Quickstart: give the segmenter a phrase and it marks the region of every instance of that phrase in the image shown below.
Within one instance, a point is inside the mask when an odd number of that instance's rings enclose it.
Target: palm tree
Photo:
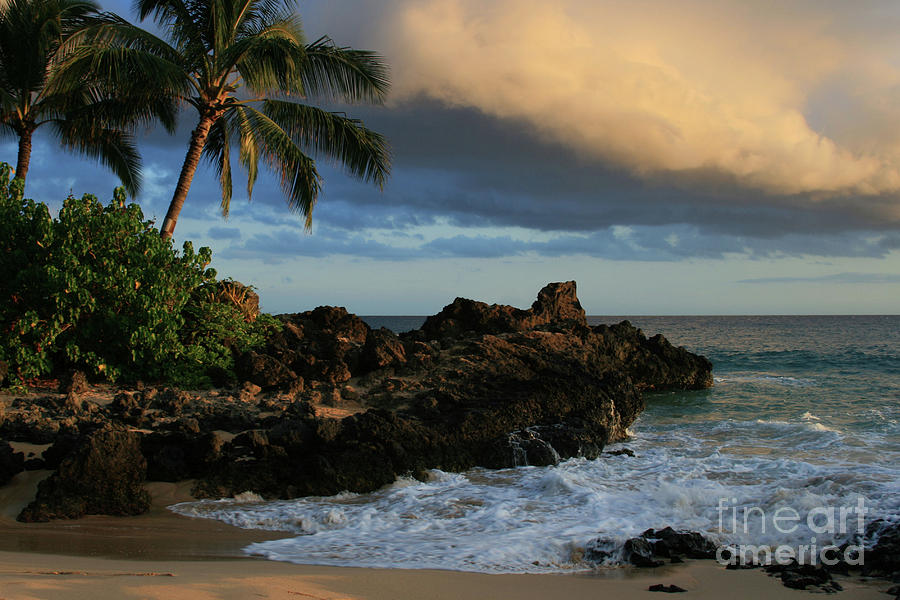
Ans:
[[[48,124],[63,148],[97,159],[113,170],[131,195],[137,194],[140,183],[140,160],[130,135],[125,129],[142,117],[149,120],[151,114],[137,107],[139,103],[121,101],[114,82],[100,82],[84,73],[69,71],[65,65],[85,47],[76,42],[88,26],[95,22],[99,14],[98,5],[91,0],[9,0],[0,10],[0,134],[11,134],[18,138],[18,151],[15,175],[24,181],[28,173],[34,132],[40,127]],[[164,110],[153,115],[171,127],[174,115]]]
[[[171,73],[168,83],[158,81],[156,89],[197,110],[196,122],[175,190],[160,232],[163,237],[171,237],[202,156],[213,164],[220,179],[222,213],[227,217],[232,196],[231,146],[238,148],[238,160],[247,172],[247,194],[251,198],[260,160],[279,176],[290,208],[305,215],[308,229],[321,182],[314,160],[306,153],[325,157],[342,164],[350,175],[382,186],[390,171],[390,155],[384,137],[364,127],[362,122],[308,103],[312,100],[382,103],[389,85],[387,71],[380,58],[370,52],[338,47],[327,36],[307,44],[292,0],[137,0],[136,7],[141,20],[151,17],[167,34],[167,42],[122,21],[117,25],[120,44],[96,55],[92,68],[114,72],[129,56],[122,48],[154,56],[153,73]]]

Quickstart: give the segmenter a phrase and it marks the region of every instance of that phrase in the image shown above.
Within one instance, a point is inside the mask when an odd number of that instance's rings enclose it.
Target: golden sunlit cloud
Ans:
[[[820,199],[835,195],[891,195],[900,187],[900,73],[891,63],[898,61],[897,47],[888,33],[868,30],[863,7],[827,3],[580,1],[493,0],[399,0],[379,7],[380,31],[373,43],[392,63],[395,102],[425,95],[453,106],[472,107],[492,116],[522,121],[543,137],[576,150],[588,160],[602,160],[640,175],[717,173],[769,194],[809,194]],[[877,15],[870,19],[877,30]]]

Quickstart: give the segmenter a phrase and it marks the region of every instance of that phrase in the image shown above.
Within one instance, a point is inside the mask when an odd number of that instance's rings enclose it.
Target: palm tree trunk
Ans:
[[[29,128],[22,128],[19,133],[19,142],[17,160],[17,164],[15,172],[15,177],[20,179],[25,180],[29,167],[32,148],[32,141],[33,129]]]
[[[188,193],[211,127],[215,120],[214,118],[203,116],[198,125],[192,133],[188,151],[183,165],[175,191],[159,234],[164,238],[171,238],[179,216]]]

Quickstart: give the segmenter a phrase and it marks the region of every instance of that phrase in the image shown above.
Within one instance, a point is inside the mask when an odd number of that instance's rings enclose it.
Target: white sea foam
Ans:
[[[840,430],[836,429],[837,428],[830,427],[821,423],[810,423],[809,426],[813,431],[831,432],[840,433]]]
[[[499,471],[475,470],[460,475],[433,470],[425,483],[405,478],[375,493],[257,503],[222,500],[176,505],[172,510],[192,516],[216,518],[238,526],[294,532],[294,537],[250,545],[246,552],[276,560],[304,563],[380,567],[452,569],[485,572],[554,572],[592,568],[580,560],[582,549],[593,538],[606,537],[616,545],[648,528],[671,526],[699,531],[721,542],[755,543],[809,543],[810,530],[803,528],[791,536],[774,532],[771,521],[751,523],[748,532],[719,531],[719,499],[725,498],[732,507],[761,507],[770,515],[783,506],[803,513],[817,506],[853,506],[861,494],[873,508],[885,514],[898,511],[897,471],[884,465],[871,469],[857,464],[852,471],[835,455],[833,460],[815,463],[808,460],[734,453],[711,445],[694,430],[648,431],[637,428],[628,445],[637,456],[605,456],[598,460],[573,459],[552,467],[524,467]],[[716,425],[735,433],[747,428],[789,430],[802,439],[811,432],[805,423],[758,421]]]
[[[781,420],[771,420],[759,419],[755,421],[755,424],[765,427],[777,429],[784,431],[789,435],[793,433],[798,429],[817,432],[829,432],[837,434],[842,433],[839,429],[828,426],[820,422],[817,418],[813,420],[804,418],[797,422],[793,422]]]
[[[264,502],[264,498],[258,494],[251,491],[247,491],[237,494],[233,497],[233,501],[240,504],[247,503]]]

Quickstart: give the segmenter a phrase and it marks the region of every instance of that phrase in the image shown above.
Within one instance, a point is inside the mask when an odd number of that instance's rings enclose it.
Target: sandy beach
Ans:
[[[244,556],[240,548],[251,542],[282,537],[278,532],[241,530],[215,521],[186,518],[170,512],[165,506],[189,499],[190,484],[149,483],[154,502],[149,514],[131,518],[95,517],[45,524],[21,524],[14,520],[15,514],[31,497],[38,482],[49,472],[26,472],[0,490],[0,593],[2,600],[87,599],[187,599],[196,600],[265,598],[270,599],[455,599],[642,598],[659,597],[647,588],[655,584],[676,585],[687,590],[692,599],[748,598],[798,599],[809,593],[788,589],[759,570],[728,571],[711,561],[694,561],[652,570],[616,569],[593,574],[527,575],[494,575],[447,571],[344,568],[287,564]],[[865,582],[857,578],[842,578],[845,598],[881,600],[887,582]]]

